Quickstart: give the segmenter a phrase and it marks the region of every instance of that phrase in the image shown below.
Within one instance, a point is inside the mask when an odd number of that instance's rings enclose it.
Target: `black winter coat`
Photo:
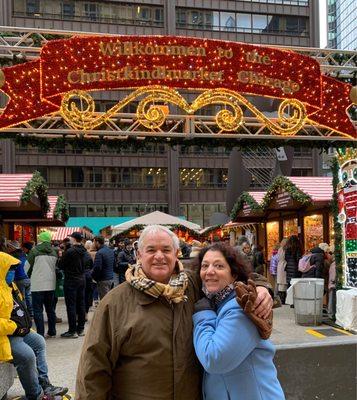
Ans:
[[[64,252],[62,257],[59,262],[59,268],[64,271],[64,280],[68,282],[79,281],[85,279],[85,273],[86,269],[90,269],[92,266],[92,260],[89,254],[83,245],[74,245]]]
[[[119,283],[121,283],[125,281],[125,274],[127,269],[129,265],[134,265],[136,262],[133,251],[129,252],[126,250],[124,250],[119,253],[117,258],[115,272],[119,274]]]
[[[300,278],[302,274],[299,272],[298,267],[298,263],[301,257],[301,255],[300,251],[298,251],[294,254],[292,253],[290,249],[286,249],[285,252],[286,267],[285,268],[287,280],[288,285],[290,286],[290,283],[291,279],[296,278]]]
[[[318,247],[316,247],[311,250],[312,255],[310,259],[310,265],[315,265],[311,269],[302,275],[303,278],[320,278],[324,279],[324,251]]]

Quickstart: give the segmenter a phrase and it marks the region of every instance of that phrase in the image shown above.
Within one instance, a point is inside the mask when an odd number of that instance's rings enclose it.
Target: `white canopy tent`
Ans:
[[[201,228],[200,226],[191,222],[170,215],[159,211],[155,211],[151,213],[123,223],[112,227],[112,236],[115,236],[123,232],[128,230],[136,225],[142,225],[146,226],[155,224],[169,226],[181,225],[187,228],[198,232]]]

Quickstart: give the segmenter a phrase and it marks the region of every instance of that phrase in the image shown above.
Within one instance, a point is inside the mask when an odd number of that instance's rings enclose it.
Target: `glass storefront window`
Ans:
[[[202,204],[188,204],[188,220],[201,226],[202,228],[203,224],[203,209]]]
[[[211,220],[212,215],[219,212],[219,204],[205,204],[204,206],[203,204],[204,210],[204,222],[203,226],[208,227],[211,225],[212,225]]]
[[[88,205],[88,217],[104,217],[105,215],[105,206],[103,205]]]
[[[315,247],[320,243],[323,242],[323,218],[322,214],[315,214],[317,215],[305,216],[304,219],[304,240],[305,252],[310,250]]]
[[[293,235],[298,235],[298,222],[297,218],[293,218],[293,219],[284,220],[283,223],[283,236],[284,238],[288,238]]]
[[[122,208],[123,207],[114,205],[112,206],[106,206],[106,216],[109,217],[118,217],[122,215]]]
[[[135,205],[123,205],[122,208],[123,216],[139,216],[139,209],[138,205],[134,204]]]
[[[85,205],[70,205],[69,208],[69,213],[70,217],[83,217],[87,216],[87,206]]]
[[[270,260],[274,246],[278,244],[280,240],[280,234],[279,221],[270,221],[272,222],[267,222],[266,227],[267,247],[267,259]]]

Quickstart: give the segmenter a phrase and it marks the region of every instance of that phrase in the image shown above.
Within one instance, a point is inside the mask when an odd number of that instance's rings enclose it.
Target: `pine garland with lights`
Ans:
[[[60,219],[62,222],[66,222],[69,218],[69,210],[67,201],[65,199],[64,195],[59,195],[57,199],[56,205],[54,211],[54,216],[56,219]]]
[[[86,150],[100,150],[101,146],[107,145],[116,150],[132,148],[136,151],[147,147],[148,143],[153,144],[165,144],[171,147],[180,146],[184,149],[193,146],[204,148],[216,148],[217,146],[231,150],[235,148],[242,150],[249,148],[254,149],[261,148],[263,142],[252,139],[247,139],[241,140],[237,132],[237,139],[197,138],[190,139],[163,137],[147,137],[143,140],[138,140],[134,138],[129,138],[125,140],[117,139],[112,139],[108,140],[103,138],[93,139],[81,137],[71,138],[62,137],[56,138],[42,138],[29,136],[17,135],[2,133],[0,139],[13,139],[18,146],[32,146],[44,151],[62,146],[65,152],[65,145],[69,145],[74,149],[85,151]],[[326,140],[322,141],[317,140],[307,142],[303,140],[288,140],[283,137],[272,136],[271,139],[264,141],[264,146],[271,148],[276,148],[282,146],[302,147],[308,144],[310,148],[319,148],[327,151],[332,144]],[[356,143],[353,141],[339,144],[340,148],[356,147]],[[267,135],[269,130],[266,130]]]
[[[291,198],[296,201],[303,205],[308,205],[312,203],[311,197],[303,192],[285,176],[277,176],[273,181],[266,193],[262,201],[261,207],[264,211],[268,207],[269,203],[273,200],[275,193],[279,188],[283,189],[290,194]]]
[[[191,236],[197,239],[200,239],[200,233],[185,226],[180,224],[170,225],[161,224],[164,226],[168,227],[172,231],[176,230],[180,230],[186,232]],[[134,230],[139,231],[143,230],[147,225],[140,224],[136,224],[131,227],[123,231],[118,234],[113,236],[113,238],[119,239],[118,238],[126,236],[130,232]]]
[[[43,215],[45,215],[50,209],[50,205],[48,199],[48,186],[45,180],[41,175],[39,171],[35,171],[31,179],[27,182],[26,186],[23,190],[21,197],[21,202],[25,203],[30,201],[35,194],[39,198]]]
[[[247,192],[243,192],[239,197],[237,201],[233,207],[231,212],[230,217],[234,223],[236,219],[238,214],[241,210],[246,202],[246,204],[248,204],[252,211],[255,212],[263,211],[262,207],[258,204],[254,198]]]
[[[336,290],[341,289],[343,284],[343,277],[342,254],[342,227],[338,220],[338,212],[339,214],[338,205],[338,197],[337,188],[339,181],[338,173],[339,171],[339,164],[336,156],[332,161],[331,167],[333,178],[333,198],[331,202],[331,211],[333,216],[335,237],[335,242],[334,240],[335,248],[335,253],[336,275]]]

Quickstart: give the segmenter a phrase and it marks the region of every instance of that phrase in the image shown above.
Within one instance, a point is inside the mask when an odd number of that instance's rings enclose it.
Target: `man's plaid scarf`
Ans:
[[[126,272],[126,279],[130,284],[132,286],[138,290],[144,292],[149,295],[156,298],[163,295],[169,302],[178,303],[182,301],[187,301],[187,296],[184,294],[188,285],[188,278],[180,261],[177,261],[174,273],[167,284],[160,283],[147,278],[139,261],[135,266],[130,266]]]

